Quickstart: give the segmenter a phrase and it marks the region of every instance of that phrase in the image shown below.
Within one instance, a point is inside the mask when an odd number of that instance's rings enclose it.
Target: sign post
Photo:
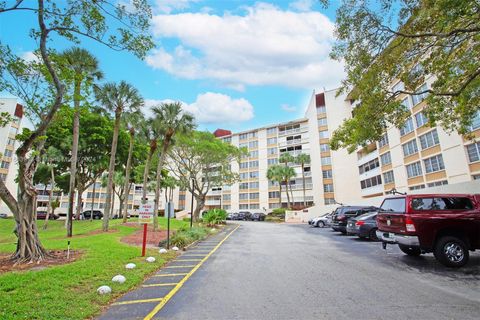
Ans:
[[[170,218],[173,217],[174,217],[174,206],[173,202],[167,202],[166,205],[165,212],[167,216],[167,249],[171,249],[169,248],[170,244]]]
[[[143,226],[143,232],[142,253],[142,257],[145,256],[146,251],[147,233],[147,228],[148,224],[151,224],[153,220],[153,204],[149,203],[144,203],[146,204],[141,204],[139,210],[139,223],[144,225]]]

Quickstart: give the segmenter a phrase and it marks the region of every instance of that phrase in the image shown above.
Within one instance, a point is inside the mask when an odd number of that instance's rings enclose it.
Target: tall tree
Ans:
[[[37,61],[28,62],[14,54],[8,45],[0,42],[0,91],[5,90],[21,98],[24,102],[27,115],[31,118],[34,128],[31,132],[24,130],[21,146],[16,151],[18,162],[18,195],[16,199],[0,179],[0,197],[6,204],[13,214],[16,222],[17,248],[12,258],[15,262],[39,261],[45,258],[48,254],[39,240],[35,214],[36,192],[32,181],[45,141],[43,137],[53,117],[64,101],[65,86],[59,78],[58,66],[52,63],[51,55],[52,51],[48,46],[48,41],[54,33],[69,41],[79,42],[79,36],[97,41],[117,50],[129,50],[141,58],[145,57],[146,52],[154,46],[148,30],[152,12],[146,0],[132,1],[128,7],[122,3],[113,5],[107,0],[92,1],[84,0],[57,5],[56,1],[27,1],[19,0],[12,4],[8,4],[4,1],[0,2],[0,15],[18,12],[31,13],[36,20],[36,27],[28,32],[39,45]],[[114,19],[120,22],[112,32],[108,19]]]
[[[142,138],[146,140],[149,145],[149,149],[144,167],[143,179],[142,196],[142,203],[146,203],[147,199],[147,187],[150,173],[151,165],[152,158],[155,153],[157,149],[159,133],[157,132],[155,124],[153,119],[149,119],[146,121],[142,122],[141,126],[140,126]]]
[[[160,151],[156,174],[156,183],[154,203],[154,230],[158,229],[158,217],[159,201],[163,168],[167,154],[173,142],[175,135],[180,134],[185,134],[192,131],[195,127],[194,117],[190,114],[183,112],[181,103],[177,102],[171,103],[162,103],[161,105],[153,107],[152,109],[154,116],[154,124],[161,136],[162,148]]]
[[[354,117],[345,121],[343,125],[334,132],[331,142],[332,150],[345,147],[351,152],[362,146],[379,139],[386,129],[391,125],[401,128],[410,114],[409,105],[401,101],[409,95],[423,98],[428,95],[423,112],[428,119],[430,126],[440,125],[448,131],[455,131],[468,135],[473,120],[480,110],[480,59],[480,11],[478,1],[464,0],[379,0],[375,2],[360,0],[343,0],[337,11],[336,17],[336,31],[337,41],[332,52],[332,58],[345,62],[346,78],[342,83],[343,91],[349,93],[348,98],[361,102],[355,107]]]
[[[66,68],[72,70],[74,116],[73,119],[73,133],[71,150],[70,169],[69,196],[69,202],[67,216],[67,237],[72,237],[72,225],[75,189],[75,180],[77,168],[77,160],[79,139],[80,121],[80,102],[85,99],[89,92],[88,87],[93,84],[93,81],[101,79],[103,76],[99,69],[99,64],[97,59],[87,50],[78,47],[74,47],[63,52],[64,59]],[[78,189],[78,198],[81,199],[81,193]],[[84,88],[84,93],[82,96],[82,85]]]
[[[282,172],[283,166],[279,165],[273,165],[268,167],[266,174],[267,179],[274,182],[277,182],[279,186],[279,201],[280,209],[282,206],[282,185],[283,179]],[[287,195],[288,197],[288,192]]]
[[[309,154],[301,153],[296,158],[296,162],[299,163],[300,163],[302,172],[303,190],[304,207],[306,207],[306,190],[305,171],[305,164],[306,164],[310,163],[311,159]]]
[[[293,195],[293,192],[291,192],[291,199],[288,192],[289,187],[291,190],[291,188],[290,183],[291,179],[295,177],[296,175],[294,168],[287,166],[282,166],[280,170],[280,173],[286,186],[288,203],[290,209],[295,202]]]
[[[126,113],[131,113],[138,112],[143,103],[143,99],[140,95],[137,89],[122,80],[118,85],[114,83],[107,83],[95,90],[97,99],[101,102],[104,107],[115,115],[113,136],[110,157],[107,189],[103,222],[103,231],[108,231],[109,223],[109,213],[111,208],[115,162],[117,149],[118,137],[120,129],[122,117]]]
[[[238,162],[244,150],[224,142],[216,138],[213,134],[206,132],[194,131],[190,134],[186,135],[180,135],[177,139],[176,143],[169,154],[169,160],[166,165],[172,175],[178,180],[180,185],[188,189],[193,195],[196,201],[196,206],[193,215],[194,220],[198,220],[200,213],[204,206],[207,193],[214,187],[220,187],[224,185],[230,185],[239,180],[238,173],[233,172],[230,164],[234,161]]]
[[[285,151],[279,158],[279,162],[284,164],[285,168],[289,168],[289,163],[291,163],[295,162],[295,157],[289,153]],[[286,184],[286,188],[287,198],[291,197],[293,202],[293,193],[292,189],[290,185],[290,180],[289,175],[285,174],[288,172],[285,170],[281,172],[283,172],[283,176],[288,178],[289,179],[285,180]],[[289,193],[290,190],[290,195]],[[290,203],[290,199],[289,202]],[[290,204],[289,205],[290,208]]]

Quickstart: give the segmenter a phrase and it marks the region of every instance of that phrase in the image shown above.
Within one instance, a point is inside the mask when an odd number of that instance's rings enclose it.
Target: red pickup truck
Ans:
[[[398,244],[400,249],[408,255],[417,256],[423,253],[432,252],[438,261],[448,267],[460,267],[466,264],[469,258],[469,252],[480,248],[480,194],[423,194],[421,195],[404,195],[384,199],[380,210],[377,216],[377,223],[378,227],[377,236],[383,243],[385,248],[387,243]]]

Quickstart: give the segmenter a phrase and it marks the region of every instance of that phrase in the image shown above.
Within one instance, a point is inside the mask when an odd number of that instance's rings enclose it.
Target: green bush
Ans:
[[[221,209],[212,209],[203,215],[203,221],[207,223],[207,224],[211,226],[216,225],[222,223],[226,220],[227,214],[225,210]]]
[[[180,248],[182,248],[186,246],[190,243],[192,242],[190,237],[184,232],[177,232],[176,234],[171,237],[170,241],[171,245],[176,246]]]
[[[274,217],[277,217],[283,219],[285,218],[285,214],[286,208],[275,208],[277,209],[273,209],[272,213],[270,215]]]
[[[204,228],[195,228],[189,229],[189,227],[182,227],[171,237],[170,241],[171,245],[176,246],[182,248],[195,241],[203,239],[207,236],[207,230]],[[163,244],[166,245],[166,239]]]

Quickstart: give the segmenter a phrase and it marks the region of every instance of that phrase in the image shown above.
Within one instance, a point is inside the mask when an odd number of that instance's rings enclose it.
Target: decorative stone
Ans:
[[[162,248],[159,250],[159,253],[163,254],[168,252],[166,249]]]
[[[174,251],[178,251],[179,249],[179,248],[175,246],[171,249]]]
[[[217,229],[213,228],[212,227],[211,232],[215,232],[216,230]]]
[[[146,260],[147,262],[151,263],[156,261],[157,260],[153,257],[147,257]]]
[[[136,268],[136,265],[133,263],[129,263],[124,267],[127,269],[132,269]]]
[[[98,293],[102,295],[109,294],[110,294],[112,290],[111,289],[109,286],[104,285],[104,286],[99,287],[97,290]]]
[[[123,283],[127,280],[126,279],[123,275],[117,275],[112,278],[112,282]]]

